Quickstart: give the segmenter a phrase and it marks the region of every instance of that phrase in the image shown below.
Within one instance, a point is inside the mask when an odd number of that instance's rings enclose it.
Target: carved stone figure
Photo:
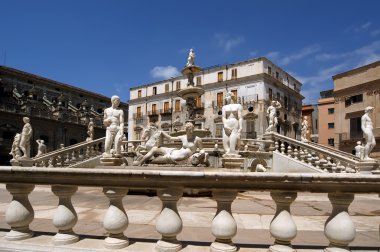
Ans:
[[[36,156],[34,157],[38,157],[46,153],[46,145],[44,144],[44,140],[39,139],[37,140],[36,141],[38,145],[38,151]]]
[[[22,158],[30,158],[30,141],[32,134],[33,131],[30,123],[30,119],[27,117],[23,117],[24,126],[23,127],[21,134],[21,138],[20,142],[19,147],[23,154]]]
[[[172,141],[175,140],[179,140],[182,142],[182,146],[180,149],[154,146],[142,159],[138,165],[142,165],[153,157],[157,155],[160,156],[154,160],[159,159],[162,163],[169,164],[176,164],[177,162],[187,160],[191,155],[195,153],[199,147],[199,153],[204,153],[204,151],[201,138],[194,135],[194,124],[188,121],[185,125],[186,134],[177,137],[173,137],[164,132],[161,132],[161,137],[165,138]]]
[[[136,155],[137,155],[133,164],[135,165],[139,165],[146,152],[150,151],[154,146],[158,146],[157,147],[161,145],[160,140],[162,131],[158,130],[157,126],[153,124],[146,126],[146,129],[143,131],[141,139],[146,140],[145,144],[141,145],[138,145],[135,149]],[[143,153],[142,155],[141,152]]]
[[[304,119],[301,125],[301,141],[304,142],[308,142],[307,136],[308,132],[308,123],[307,116],[304,116]]]
[[[93,118],[90,118],[90,121],[88,125],[88,129],[87,132],[88,136],[86,140],[87,141],[92,141],[94,138],[94,125]]]
[[[187,63],[186,65],[187,67],[195,65],[195,54],[193,49],[190,49],[190,50]]]
[[[242,112],[243,108],[242,108],[241,104],[236,104],[234,100],[235,98],[232,92],[228,92],[226,98],[228,103],[222,107],[223,136],[223,147],[225,151],[224,156],[234,156],[239,157],[238,150],[240,143],[240,139],[242,128]]]
[[[210,165],[208,154],[209,153],[203,152],[204,153],[196,152],[198,153],[194,153],[189,159],[190,159],[190,163],[194,166],[205,165],[207,167],[211,166]]]
[[[121,140],[123,136],[124,122],[124,111],[118,108],[120,104],[120,98],[114,94],[111,99],[112,106],[104,110],[104,120],[103,122],[106,127],[105,151],[102,156],[106,158],[109,157],[121,157]],[[110,152],[113,146],[113,153]]]
[[[355,156],[361,159],[361,161],[364,157],[364,146],[362,145],[365,145],[360,142],[362,141],[358,141],[356,146],[355,147]]]
[[[12,155],[12,160],[15,160],[19,158],[22,154],[19,148],[21,138],[21,134],[20,133],[16,133],[15,138],[14,136],[14,140],[12,144],[11,152],[8,154]]]
[[[267,114],[269,118],[269,125],[267,129],[266,128],[265,133],[269,133],[274,131],[272,130],[276,128],[278,123],[277,114],[277,109],[279,109],[281,108],[281,104],[277,101],[273,101],[271,102],[271,106],[269,106],[267,110]]]
[[[370,114],[371,114],[374,108],[369,106],[365,108],[365,113],[361,118],[361,128],[363,132],[366,143],[364,147],[364,155],[363,160],[373,160],[373,159],[369,157],[369,155],[376,144],[375,138],[373,132],[373,126],[372,121],[369,115]]]

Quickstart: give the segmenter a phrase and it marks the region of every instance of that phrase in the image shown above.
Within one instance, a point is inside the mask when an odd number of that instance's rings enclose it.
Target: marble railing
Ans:
[[[177,235],[181,232],[183,225],[180,212],[177,207],[178,201],[182,196],[184,190],[191,189],[204,189],[212,191],[213,198],[217,203],[217,209],[210,225],[210,231],[216,240],[210,245],[210,251],[237,251],[237,247],[232,242],[232,238],[237,234],[237,223],[232,215],[231,206],[237,195],[237,191],[269,191],[272,198],[276,205],[276,211],[268,229],[275,240],[269,251],[291,251],[292,241],[297,236],[297,227],[292,217],[290,206],[297,199],[297,192],[326,193],[333,209],[326,218],[324,230],[325,236],[330,242],[328,251],[348,251],[349,244],[354,240],[356,231],[353,221],[348,213],[348,207],[353,202],[355,194],[366,193],[380,193],[380,175],[313,173],[301,174],[257,173],[193,171],[132,170],[128,167],[121,169],[104,169],[20,167],[0,167],[0,183],[6,184],[6,188],[13,197],[5,213],[5,221],[11,227],[4,238],[9,242],[25,240],[34,236],[28,225],[34,220],[34,211],[28,197],[37,184],[51,185],[51,191],[59,199],[56,212],[51,220],[58,232],[51,238],[53,246],[58,246],[76,243],[79,239],[80,234],[73,233],[73,229],[78,221],[78,216],[71,200],[79,186],[101,187],[105,196],[109,201],[109,208],[105,211],[102,224],[108,236],[104,238],[104,246],[108,249],[119,249],[129,245],[128,239],[124,233],[128,227],[129,220],[122,200],[127,194],[129,189],[155,189],[162,203],[162,210],[156,222],[156,230],[162,236],[155,245],[157,251],[179,251],[182,247],[181,242],[177,240]]]
[[[82,142],[77,144],[65,147],[45,154],[39,157],[32,158],[34,166],[43,167],[63,167],[72,165],[78,162],[83,161],[101,154],[102,152],[102,148],[104,147],[105,137],[94,140]]]
[[[292,158],[308,164],[326,172],[339,173],[348,173],[367,172],[375,170],[379,167],[379,163],[376,161],[361,161],[355,156],[348,153],[342,153],[342,151],[336,150],[331,150],[331,148],[320,145],[311,144],[303,142],[275,133],[268,133],[264,135],[264,139],[270,139],[274,141],[274,150],[288,156],[290,158]]]

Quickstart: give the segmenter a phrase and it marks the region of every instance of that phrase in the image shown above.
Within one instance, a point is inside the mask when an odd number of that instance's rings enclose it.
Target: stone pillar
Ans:
[[[292,202],[296,199],[298,193],[294,192],[274,191],[270,193],[272,198],[276,204],[276,212],[274,217],[271,222],[270,227],[270,233],[275,239],[274,245],[270,246],[269,250],[273,252],[277,252],[282,251],[286,252],[295,251],[291,246],[291,240],[296,237],[297,233],[297,228],[295,223],[292,218],[290,211],[290,206]]]
[[[27,184],[6,184],[6,189],[11,193],[13,197],[12,201],[6,211],[5,216],[6,223],[11,226],[11,230],[6,234],[5,239],[13,241],[17,240],[21,240],[29,238],[33,236],[33,232],[29,229],[29,225],[34,218],[34,211],[32,207],[28,198],[28,194],[32,192],[35,186]]]
[[[72,204],[71,199],[72,195],[77,191],[78,187],[76,186],[52,185],[52,191],[59,199],[58,207],[53,218],[53,225],[58,229],[58,233],[53,237],[53,244],[58,245],[64,245],[74,243],[78,241],[79,239],[78,235],[75,234],[72,229],[76,224],[78,219],[77,214]]]
[[[213,197],[217,202],[217,211],[215,216],[212,222],[211,229],[212,233],[216,238],[210,247],[212,252],[220,252],[224,251],[233,252],[237,251],[237,247],[232,243],[232,238],[236,235],[237,231],[237,225],[235,220],[232,215],[231,210],[231,206],[233,201],[237,195],[237,191],[233,190],[213,190]]]
[[[109,249],[118,249],[123,248],[129,245],[129,241],[127,237],[123,233],[127,227],[129,222],[127,215],[124,209],[122,201],[123,197],[127,194],[128,190],[129,189],[117,187],[103,187],[103,192],[108,198],[110,202],[109,207],[104,217],[103,222],[103,226],[105,230],[110,234],[104,241],[104,246]]]
[[[158,189],[157,192],[158,197],[162,200],[162,210],[156,224],[156,229],[162,236],[161,240],[156,243],[156,250],[160,252],[175,252],[181,250],[182,246],[176,237],[182,230],[182,220],[178,212],[177,208],[177,204],[178,200],[182,197],[183,192],[183,188],[167,188],[163,189]]]
[[[354,199],[354,194],[336,193],[329,193],[328,197],[332,205],[332,212],[330,216],[327,220],[325,224],[325,235],[330,242],[329,247],[326,248],[325,251],[330,252],[345,251],[349,251],[348,248],[349,243],[353,241],[355,237],[355,226],[350,217],[348,213],[348,208]]]

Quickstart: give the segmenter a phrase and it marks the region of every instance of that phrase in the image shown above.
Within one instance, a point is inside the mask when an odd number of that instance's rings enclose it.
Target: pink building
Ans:
[[[334,101],[333,90],[328,90],[320,92],[321,97],[318,102],[318,112],[319,110],[318,119],[318,143],[323,145],[330,146],[334,147],[335,123],[335,114]]]

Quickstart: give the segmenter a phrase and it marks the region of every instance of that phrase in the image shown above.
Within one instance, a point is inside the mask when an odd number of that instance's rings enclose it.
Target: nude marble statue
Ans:
[[[364,155],[363,160],[373,160],[373,159],[369,157],[369,155],[375,146],[376,144],[375,138],[373,132],[373,124],[371,119],[369,115],[371,114],[374,108],[369,106],[365,108],[365,113],[361,118],[361,128],[363,132],[363,134],[366,143],[364,147]]]
[[[272,101],[270,106],[269,106],[267,110],[267,114],[269,118],[269,125],[267,129],[266,128],[265,133],[269,133],[274,131],[273,130],[277,127],[278,122],[277,115],[277,109],[279,109],[281,108],[281,104],[277,101]]]
[[[104,118],[103,122],[106,127],[105,152],[103,153],[103,157],[121,157],[121,140],[123,136],[124,132],[123,133],[124,127],[124,114],[123,110],[119,108],[120,102],[120,98],[115,95],[111,97],[112,106],[104,110]],[[112,147],[113,147],[113,151],[111,152]]]
[[[32,127],[30,123],[30,119],[27,117],[23,117],[24,126],[23,127],[21,134],[21,138],[19,147],[23,154],[22,158],[30,158],[30,142],[33,130],[32,131]]]

